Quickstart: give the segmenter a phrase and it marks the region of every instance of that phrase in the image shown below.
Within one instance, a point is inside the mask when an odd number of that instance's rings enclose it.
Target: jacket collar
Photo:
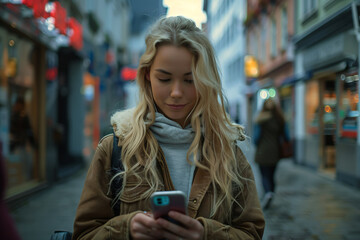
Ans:
[[[210,173],[206,170],[199,168],[197,168],[195,172],[188,203],[188,214],[192,217],[196,217],[197,212],[209,187],[211,183]],[[132,117],[135,109],[131,108],[123,111],[119,111],[112,115],[111,120],[111,124],[116,136],[122,139],[129,131],[131,129]],[[163,154],[160,154],[159,158],[160,165],[164,179],[165,183],[165,190],[174,190],[169,173]]]

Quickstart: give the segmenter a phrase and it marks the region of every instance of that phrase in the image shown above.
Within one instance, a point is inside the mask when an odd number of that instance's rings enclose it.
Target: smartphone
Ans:
[[[185,194],[181,191],[160,191],[152,194],[150,198],[151,204],[152,213],[155,219],[160,218],[160,217],[165,219],[176,224],[180,224],[168,216],[168,212],[171,210],[180,212],[184,214],[187,214],[187,203]]]

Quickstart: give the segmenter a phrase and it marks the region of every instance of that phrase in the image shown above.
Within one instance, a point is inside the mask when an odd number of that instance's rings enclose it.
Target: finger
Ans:
[[[182,227],[168,221],[162,218],[160,218],[155,221],[163,228],[167,231],[163,231],[165,239],[178,239],[180,235],[181,236],[184,236],[185,234],[183,233],[187,230]]]
[[[195,221],[198,222],[198,221],[194,219],[187,215],[174,211],[170,211],[168,214],[168,216],[181,223],[184,227],[188,228],[192,228],[195,223]]]
[[[146,215],[144,219],[143,217],[141,223],[143,225],[142,232],[147,235],[153,236],[159,238],[161,238],[162,234],[162,229],[160,225],[156,222],[151,213],[146,212],[145,215]]]
[[[174,211],[170,211],[168,215],[173,219],[177,220],[181,225],[182,223],[182,229],[181,236],[185,237],[187,239],[202,239],[203,237],[204,232],[204,228],[200,222],[198,220],[194,219],[187,215]],[[178,231],[175,229],[174,227],[175,231]],[[178,232],[173,232],[176,233]]]
[[[131,232],[134,237],[138,234],[145,235],[149,237],[153,237],[157,238],[157,239],[161,237],[161,226],[157,224],[155,220],[151,217],[147,216],[143,213],[138,213],[140,214],[136,214],[132,220]]]
[[[159,227],[154,219],[150,213],[146,212],[143,213],[138,215],[137,217],[137,221],[139,222],[146,227],[151,229],[152,228],[157,228]]]

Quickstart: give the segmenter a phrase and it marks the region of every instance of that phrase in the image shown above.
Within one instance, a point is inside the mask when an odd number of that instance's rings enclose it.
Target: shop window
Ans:
[[[24,189],[24,185],[29,185],[32,181],[37,179],[37,166],[35,166],[36,146],[36,114],[35,93],[35,73],[34,44],[3,29],[0,29],[0,51],[1,55],[0,74],[0,115],[1,119],[0,124],[0,141],[2,157],[5,161],[7,172],[8,191],[7,195],[11,195],[17,193],[20,189]]]
[[[338,137],[345,139],[351,139],[356,142],[357,136],[357,121],[359,114],[357,108],[359,100],[358,89],[358,85],[359,79],[358,75],[348,75],[342,74],[340,77],[340,86],[339,109],[339,113],[340,125],[338,133]]]
[[[323,100],[323,115],[324,131],[324,135],[327,136],[334,136],[335,132],[336,124],[336,113],[337,109],[335,89],[335,81],[327,81],[326,80],[325,85]]]
[[[312,18],[317,12],[318,5],[318,1],[316,0],[306,0],[302,1],[302,16],[304,20],[306,20]]]
[[[306,89],[306,133],[310,135],[314,135],[318,134],[319,124],[319,86],[318,82],[314,81],[312,81],[307,84]]]

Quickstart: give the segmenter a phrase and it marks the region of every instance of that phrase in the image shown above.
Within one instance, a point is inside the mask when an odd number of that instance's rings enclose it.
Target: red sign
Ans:
[[[34,4],[34,0],[22,0],[22,3],[27,6],[27,7],[32,8]]]
[[[33,9],[34,13],[34,17],[39,18],[39,17],[43,17],[46,18],[48,14],[46,13],[45,8],[46,3],[47,5],[48,0],[22,0],[22,3],[28,7]]]
[[[123,80],[127,81],[134,80],[136,77],[137,73],[137,69],[132,68],[128,67],[124,67],[121,72],[121,76],[123,79]]]
[[[52,81],[55,80],[58,74],[58,69],[55,67],[51,68],[50,68],[46,70],[46,78],[48,81]]]
[[[67,14],[66,9],[61,6],[59,2],[53,2],[54,6],[50,14],[50,16],[54,18],[54,26],[58,29],[60,34],[66,35],[66,31],[67,27],[66,22]]]
[[[70,36],[70,45],[74,47],[75,49],[80,50],[82,49],[83,45],[82,29],[82,25],[75,19],[73,18],[69,18],[68,21],[68,25],[71,30],[70,33],[69,38]]]

